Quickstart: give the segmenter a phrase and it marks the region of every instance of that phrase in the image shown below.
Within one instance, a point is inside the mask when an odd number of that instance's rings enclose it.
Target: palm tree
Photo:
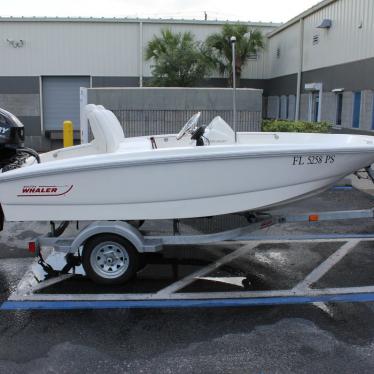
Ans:
[[[199,82],[213,67],[211,59],[206,56],[203,45],[195,41],[194,37],[190,32],[178,33],[174,33],[168,29],[161,30],[161,36],[156,36],[148,43],[145,56],[147,60],[153,60],[155,64],[151,65],[152,75],[151,85],[158,86],[181,87],[192,86]]]
[[[228,77],[228,82],[229,86],[232,86],[232,51],[230,41],[230,37],[235,36],[236,38],[236,45],[235,68],[237,80],[237,85],[240,86],[240,80],[243,67],[247,62],[250,56],[264,48],[264,40],[261,31],[257,30],[250,30],[247,25],[237,24],[238,25],[225,24],[220,32],[208,36],[205,43],[208,49],[210,58],[212,62],[218,70],[221,75]]]

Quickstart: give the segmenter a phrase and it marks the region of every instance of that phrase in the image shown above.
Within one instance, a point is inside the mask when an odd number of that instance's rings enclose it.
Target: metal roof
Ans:
[[[137,18],[117,17],[107,18],[103,17],[99,18],[95,17],[10,17],[0,17],[0,22],[77,22],[100,23],[140,23],[138,22],[147,23],[162,23],[166,24],[170,23],[177,24],[196,24],[219,25],[223,25],[227,23],[233,24],[234,23],[247,25],[257,27],[277,27],[281,25],[281,23],[265,22],[238,21],[226,20],[208,20],[186,19],[160,18]]]

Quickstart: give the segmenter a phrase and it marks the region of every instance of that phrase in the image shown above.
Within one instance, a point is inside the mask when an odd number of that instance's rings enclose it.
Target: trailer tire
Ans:
[[[112,234],[101,234],[89,239],[85,244],[83,249],[82,260],[84,270],[89,278],[96,283],[106,285],[116,285],[124,283],[133,277],[137,272],[139,265],[139,254],[131,242],[120,236]]]

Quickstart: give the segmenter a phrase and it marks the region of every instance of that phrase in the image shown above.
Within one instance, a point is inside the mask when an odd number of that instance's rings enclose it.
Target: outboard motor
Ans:
[[[39,164],[40,160],[37,152],[29,148],[24,147],[24,126],[18,118],[11,113],[5,110],[0,108],[0,168],[1,172],[4,172],[21,167],[29,156],[33,156]],[[4,217],[3,211],[0,204],[0,232],[3,229]]]
[[[0,170],[3,172],[21,167],[22,165],[29,156],[34,156],[40,163],[40,158],[36,151],[24,147],[24,126],[20,120],[10,112],[0,108]]]

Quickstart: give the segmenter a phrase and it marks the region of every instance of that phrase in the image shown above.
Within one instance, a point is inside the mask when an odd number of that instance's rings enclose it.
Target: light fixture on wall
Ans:
[[[330,29],[332,25],[332,20],[330,19],[323,19],[322,23],[318,26],[317,27],[317,28],[326,29]]]
[[[320,91],[322,88],[322,83],[306,83],[304,87],[305,91],[311,91],[309,92],[316,91]]]
[[[6,39],[6,40],[9,44],[11,46],[14,48],[20,48],[24,46],[25,45],[25,41],[21,39],[17,40],[10,39]]]

